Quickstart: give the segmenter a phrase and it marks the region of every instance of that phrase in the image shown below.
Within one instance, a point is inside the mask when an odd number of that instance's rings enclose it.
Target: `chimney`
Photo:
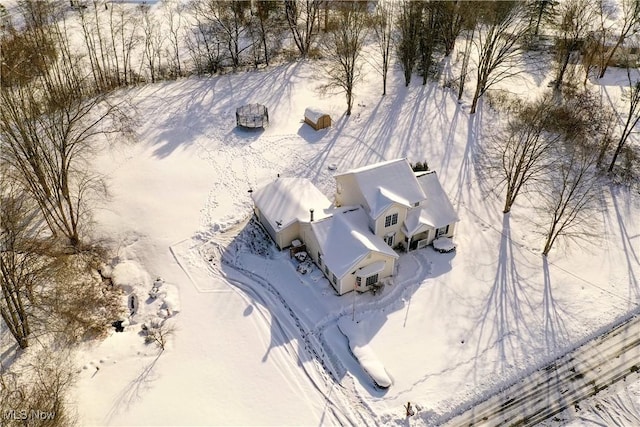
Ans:
[[[309,208],[310,214],[310,222],[313,222],[314,220],[314,210],[312,207],[310,210]]]

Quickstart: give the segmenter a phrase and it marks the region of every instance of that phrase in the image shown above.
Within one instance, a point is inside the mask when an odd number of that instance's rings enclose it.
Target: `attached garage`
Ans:
[[[254,211],[259,221],[280,249],[290,246],[293,240],[300,238],[300,222],[310,222],[313,214],[317,220],[327,217],[331,202],[306,178],[288,178],[280,177],[272,182],[252,192],[252,198],[254,202]]]

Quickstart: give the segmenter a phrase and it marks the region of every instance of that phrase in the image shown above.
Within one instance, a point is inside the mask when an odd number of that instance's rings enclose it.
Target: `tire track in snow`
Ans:
[[[293,333],[287,330],[280,318],[274,314],[271,321],[276,323],[279,330],[290,342],[297,334],[304,344],[303,348],[317,366],[314,371],[320,374],[325,386],[332,384],[339,384],[337,374],[328,357],[324,347],[327,343],[322,343],[314,337],[309,328],[301,318],[293,310],[279,291],[272,286],[265,278],[238,265],[233,265],[223,258],[224,263],[248,278],[270,294],[272,298],[267,300],[248,283],[234,279],[223,273],[229,282],[245,291],[251,289],[251,294],[266,307],[272,307],[276,311],[278,306],[283,308],[295,329]],[[343,392],[339,392],[343,398],[349,400],[353,405],[341,405],[335,400],[330,398],[320,386],[304,363],[300,364],[308,378],[333,406],[347,412],[345,421],[353,425],[376,425],[375,415],[368,406],[363,405],[359,402],[354,402]],[[296,352],[289,349],[293,357],[301,358]],[[360,408],[365,409],[365,412],[356,410]],[[354,407],[353,403],[356,403],[355,407],[356,411],[352,411]]]
[[[248,270],[242,265],[243,241],[242,233],[231,232],[201,236],[201,246],[208,245],[206,252],[199,255],[208,259],[214,251],[215,258],[248,280],[241,280],[231,277],[215,265],[207,263],[210,274],[223,277],[229,283],[264,306],[273,310],[271,318],[280,334],[284,337],[287,352],[294,358],[302,359],[291,343],[297,338],[303,345],[299,348],[306,352],[316,368],[310,371],[306,364],[301,364],[307,376],[317,390],[326,397],[331,410],[334,414],[341,413],[344,418],[340,424],[375,425],[379,424],[379,419],[356,387],[353,375],[347,375],[347,369],[326,339],[325,333],[328,328],[335,326],[340,318],[351,315],[351,308],[347,306],[336,312],[331,313],[314,325],[303,313],[298,314],[290,305],[282,294],[269,281],[269,270],[261,274]],[[425,277],[431,269],[429,257],[424,253],[419,251],[407,255],[407,259],[412,262],[411,268],[405,265],[399,265],[395,277],[405,268],[413,273],[405,278],[384,289],[374,300],[359,303],[358,316],[375,315],[383,309],[392,311],[402,309],[409,298],[425,281],[416,279]],[[325,391],[328,384],[336,389],[336,398],[330,399]],[[280,317],[277,313],[286,313],[286,321]],[[319,373],[321,378],[317,378],[313,372]]]
[[[252,297],[265,307],[273,311],[271,318],[277,328],[277,332],[284,338],[284,346],[293,359],[303,360],[293,346],[294,339],[303,344],[300,348],[306,352],[315,369],[310,370],[305,363],[300,364],[313,385],[327,400],[330,409],[340,424],[365,425],[377,425],[374,413],[361,399],[354,399],[340,384],[338,379],[347,370],[340,364],[337,368],[334,363],[339,360],[330,348],[323,336],[317,334],[308,326],[312,323],[308,318],[298,315],[283,296],[268,280],[269,270],[263,275],[246,269],[242,264],[241,255],[248,252],[245,245],[251,244],[252,236],[247,237],[234,231],[245,228],[237,224],[227,233],[206,234],[197,237],[201,244],[192,246],[191,249],[200,248],[197,255],[208,259],[215,258],[238,274],[248,280],[241,280],[231,277],[214,264],[206,263],[209,273],[215,277],[222,277],[227,282],[231,284],[231,288]],[[322,384],[337,389],[336,398],[329,398],[329,394],[323,390]],[[258,232],[262,234],[262,240],[268,239],[261,228],[257,227]],[[285,313],[288,323],[276,313]],[[265,313],[264,319],[268,324],[268,317]],[[314,371],[321,378],[315,378]],[[206,250],[202,250],[204,245],[208,245]],[[244,221],[238,224],[247,224]]]
[[[596,394],[630,375],[636,375],[640,368],[636,363],[640,358],[640,335],[635,332],[640,326],[640,318],[634,317],[619,324],[606,333],[586,343],[581,347],[557,360],[466,411],[462,414],[448,420],[449,425],[534,425],[550,418],[586,398]],[[442,422],[447,422],[445,417]]]

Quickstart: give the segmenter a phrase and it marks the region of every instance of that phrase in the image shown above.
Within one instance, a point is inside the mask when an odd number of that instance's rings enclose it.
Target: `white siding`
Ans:
[[[385,267],[383,271],[379,273],[378,277],[379,281],[392,275],[395,267],[395,259],[388,255],[376,252],[372,252],[370,255],[359,262],[353,267],[353,272],[361,268],[378,261],[385,261]],[[356,285],[356,274],[348,274],[339,281],[338,293],[341,295],[354,290]]]
[[[386,209],[378,218],[375,222],[375,227],[374,234],[382,238],[386,235],[390,233],[396,233],[396,240],[397,242],[401,235],[404,240],[404,236],[400,230],[406,218],[407,208],[398,204],[395,204]],[[387,216],[395,214],[396,212],[398,215],[398,219],[397,223],[389,227],[385,227],[385,221]]]
[[[338,206],[351,205],[362,205],[368,212],[369,208],[356,180],[354,175],[347,174],[347,175],[336,176],[336,203]]]

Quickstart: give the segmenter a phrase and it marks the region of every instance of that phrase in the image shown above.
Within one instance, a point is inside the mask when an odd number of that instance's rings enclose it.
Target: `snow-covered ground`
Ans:
[[[416,412],[411,425],[432,425],[569,350],[637,307],[640,295],[640,197],[621,187],[603,186],[601,215],[594,219],[592,241],[554,248],[547,263],[540,254],[543,239],[536,231],[534,210],[520,199],[509,216],[501,215],[502,201],[483,176],[478,156],[484,140],[502,119],[486,105],[471,117],[466,104],[456,102],[453,92],[433,83],[421,87],[417,79],[406,89],[399,70],[391,71],[387,95],[381,98],[381,79],[369,66],[357,91],[352,117],[344,116],[344,95],[322,95],[316,90],[323,82],[316,62],[301,61],[256,71],[159,83],[120,91],[117,96],[132,102],[136,140],[107,140],[94,166],[107,177],[111,196],[96,213],[96,236],[107,237],[114,254],[115,273],[139,302],[130,326],[98,343],[88,343],[76,353],[79,380],[72,397],[81,425],[313,425],[357,424],[406,425],[404,404],[411,402]],[[459,214],[455,252],[439,253],[429,248],[402,255],[394,282],[375,295],[350,293],[339,298],[313,264],[298,273],[298,261],[277,251],[251,219],[250,190],[278,175],[310,178],[330,199],[334,191],[333,173],[400,156],[427,163],[436,172]],[[561,418],[578,424],[634,424],[640,404],[640,387],[636,382],[581,405],[582,411],[567,411]],[[140,325],[166,308],[166,300],[175,310],[167,321],[176,328],[163,352],[140,336]],[[262,103],[269,108],[270,126],[263,131],[242,131],[235,128],[235,108],[248,103]],[[530,97],[548,85],[543,73],[516,77],[503,90]],[[616,105],[625,76],[610,69],[595,89]],[[307,106],[332,114],[333,127],[316,132],[302,122]],[[155,279],[161,277],[169,298],[146,299]],[[373,377],[386,376],[393,382],[386,390],[375,386]]]
[[[343,96],[321,96],[314,90],[319,83],[314,62],[296,62],[259,71],[155,84],[122,92],[136,107],[137,141],[113,141],[95,163],[108,178],[112,197],[97,214],[98,234],[109,236],[118,259],[140,265],[152,279],[159,277],[179,292],[180,312],[170,318],[176,328],[164,353],[145,343],[136,324],[78,352],[81,375],[73,397],[83,425],[167,425],[212,424],[238,425],[405,424],[405,403],[412,402],[417,413],[410,424],[430,425],[553,359],[634,308],[639,300],[640,200],[622,187],[602,187],[602,214],[594,223],[594,241],[555,248],[546,263],[540,255],[541,239],[532,220],[533,211],[525,204],[515,206],[511,215],[501,215],[501,201],[481,178],[476,156],[485,135],[500,118],[486,106],[471,118],[465,104],[457,104],[453,94],[434,84],[403,86],[399,72],[394,72],[387,97],[379,97],[380,77],[371,71],[357,91],[357,104],[351,117],[343,116]],[[276,250],[252,220],[249,190],[279,174],[309,178],[330,197],[334,186],[329,165],[336,164],[338,171],[398,157],[427,162],[437,173],[460,215],[455,252],[439,253],[429,248],[401,255],[395,280],[376,295],[351,293],[339,298],[315,266],[308,266],[306,275],[296,271],[298,261]],[[257,133],[235,129],[235,107],[256,101],[269,107],[270,127]],[[387,389],[379,389],[354,356],[348,342],[356,343],[394,383]],[[312,106],[332,114],[333,128],[316,132],[302,122],[304,108]],[[640,404],[635,385],[622,401],[614,396],[612,402],[629,407]],[[545,88],[544,79],[516,81],[514,87]],[[152,284],[141,280],[136,292],[148,292]],[[602,89],[615,91],[613,84]]]

